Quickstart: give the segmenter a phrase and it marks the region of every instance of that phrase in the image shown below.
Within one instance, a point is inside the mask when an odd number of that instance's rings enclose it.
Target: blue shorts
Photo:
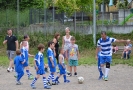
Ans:
[[[66,74],[66,69],[62,67],[63,66],[59,64],[60,74],[60,75],[65,74]],[[66,65],[64,64],[63,64],[64,66]]]
[[[56,66],[54,67],[50,66],[49,69],[50,67],[50,72],[56,72]]]
[[[42,75],[45,74],[45,70],[43,69],[38,69],[38,71],[36,71],[37,76],[38,75]]]
[[[28,61],[26,61],[23,65],[23,67],[25,67],[29,66]]]
[[[112,61],[112,56],[100,56],[100,64],[105,64],[106,62],[111,63]]]

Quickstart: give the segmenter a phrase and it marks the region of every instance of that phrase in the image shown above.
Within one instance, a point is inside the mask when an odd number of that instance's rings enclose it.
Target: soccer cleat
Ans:
[[[99,80],[103,79],[103,75],[99,76],[98,80]]]
[[[17,81],[16,85],[20,85],[23,84],[19,81]]]
[[[107,81],[108,81],[108,77],[104,77],[104,80]]]
[[[71,80],[68,80],[64,81],[64,83],[69,83],[70,81]]]
[[[44,89],[51,89],[51,87],[49,86],[45,86]]]
[[[54,82],[52,82],[52,85],[58,85],[58,83]]]
[[[65,76],[70,77],[73,75],[71,73],[66,73],[68,74]]]
[[[77,77],[77,72],[75,72],[74,75],[75,76]]]
[[[36,89],[35,85],[32,85],[31,83],[31,88],[34,89]]]
[[[49,86],[51,86],[53,85],[49,82],[47,82],[48,87]]]
[[[10,72],[10,68],[9,69],[8,67],[7,72]]]
[[[28,77],[28,80],[33,80],[34,78],[32,74]]]

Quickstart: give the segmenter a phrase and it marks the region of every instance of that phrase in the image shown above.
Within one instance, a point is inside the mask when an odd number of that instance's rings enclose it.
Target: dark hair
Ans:
[[[71,40],[75,40],[75,36],[74,38],[72,35]]]
[[[50,47],[50,44],[51,46],[54,42],[53,41],[49,41],[48,43],[48,47]]]
[[[44,49],[44,45],[43,44],[39,44],[37,48],[38,48],[39,52],[41,49]]]
[[[21,53],[20,49],[16,50],[16,55],[20,55]]]
[[[9,28],[10,29],[6,29],[8,30],[6,31],[13,30]]]
[[[105,34],[106,36],[106,31],[101,31],[101,34]]]
[[[28,35],[24,35],[23,39],[24,37],[24,39],[28,38]]]
[[[56,38],[59,36],[61,35],[59,33],[55,33],[54,38],[58,39]]]

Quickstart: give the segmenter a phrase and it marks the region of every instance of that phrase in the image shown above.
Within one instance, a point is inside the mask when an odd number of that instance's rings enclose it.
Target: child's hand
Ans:
[[[52,64],[52,67],[54,67],[54,64]]]
[[[37,66],[35,67],[36,71],[38,71],[38,67]]]
[[[97,61],[98,59],[97,54],[95,57]]]

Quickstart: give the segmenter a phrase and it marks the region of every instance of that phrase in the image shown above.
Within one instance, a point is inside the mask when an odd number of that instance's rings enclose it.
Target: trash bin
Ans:
[[[133,13],[133,8],[129,10],[131,11],[129,12]]]

